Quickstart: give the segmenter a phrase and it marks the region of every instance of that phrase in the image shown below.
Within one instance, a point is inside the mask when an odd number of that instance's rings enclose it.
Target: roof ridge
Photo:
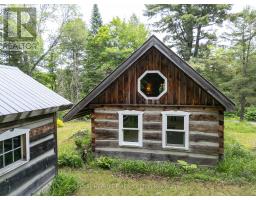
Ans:
[[[154,35],[152,35],[136,50],[123,62],[114,70],[99,83],[89,94],[78,102],[64,117],[64,121],[67,121],[73,118],[85,107],[98,95],[105,89],[114,81],[138,59],[142,55],[151,48],[154,47],[168,59],[176,65],[181,70],[186,74],[191,77],[191,79],[205,90],[205,92],[212,96],[215,99],[227,110],[233,110],[235,104],[220,91],[211,83],[201,75],[186,62]]]

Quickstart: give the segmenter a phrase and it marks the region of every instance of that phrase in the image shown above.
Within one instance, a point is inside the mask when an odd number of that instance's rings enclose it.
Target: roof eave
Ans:
[[[126,60],[122,63],[108,76],[97,86],[83,99],[70,110],[64,117],[64,121],[69,121],[75,118],[76,114],[89,104],[94,98],[111,84],[120,75],[128,68],[148,50],[152,47],[156,48],[172,62],[178,66],[183,72],[189,76],[198,84],[208,93],[214,98],[224,107],[226,111],[233,111],[235,104],[222,93],[213,85],[203,77],[194,70],[193,68],[170,49],[161,42],[157,37],[153,35],[139,48]],[[201,82],[206,83],[207,87],[203,87]],[[197,77],[191,77],[190,72]],[[116,78],[111,78],[114,74]],[[180,65],[184,65],[183,69]],[[188,70],[187,72],[184,68],[184,67]],[[214,91],[217,94],[213,94]],[[109,82],[106,84],[107,80]]]
[[[54,113],[60,111],[66,110],[72,107],[73,104],[66,104],[68,105],[63,105],[49,108],[41,109],[30,111],[15,113],[13,113],[5,115],[1,115],[0,118],[0,123],[4,123],[13,121],[20,120],[27,118],[36,117],[36,116],[45,115],[50,113]]]

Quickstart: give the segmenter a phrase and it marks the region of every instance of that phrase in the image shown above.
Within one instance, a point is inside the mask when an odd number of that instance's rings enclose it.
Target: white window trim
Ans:
[[[16,137],[16,136],[25,135],[26,141],[26,146],[24,147],[23,142],[23,140],[21,140],[21,149],[22,157],[24,157],[23,152],[24,148],[26,148],[25,153],[26,151],[26,160],[19,160],[1,169],[0,170],[0,176],[1,176],[13,170],[14,170],[28,162],[30,159],[30,148],[29,144],[30,142],[29,137],[29,133],[30,129],[15,128],[17,129],[12,129],[5,132],[1,134],[0,135],[0,141],[1,141]]]
[[[140,94],[146,99],[151,100],[156,100],[163,96],[167,91],[167,78],[158,70],[146,70],[138,79],[138,87],[137,89]],[[141,90],[141,79],[147,74],[149,73],[156,73],[160,75],[164,80],[164,90],[156,97],[149,97],[144,94]]]
[[[142,121],[143,112],[139,111],[131,110],[123,110],[125,111],[120,111],[118,112],[119,116],[119,146],[131,146],[142,147],[143,145],[143,138],[142,134],[143,120]],[[133,130],[138,130],[138,142],[125,142],[123,139],[123,115],[131,115],[138,116],[138,128],[137,128]],[[127,129],[131,130],[134,128],[128,128]]]
[[[181,111],[165,111],[160,113],[162,113],[162,146],[163,148],[178,149],[188,150],[189,148],[189,117],[190,113]],[[166,140],[167,122],[167,116],[182,116],[184,117],[184,121],[185,143],[184,147],[172,145],[168,145],[166,144]],[[175,131],[180,131],[178,130],[172,130]]]

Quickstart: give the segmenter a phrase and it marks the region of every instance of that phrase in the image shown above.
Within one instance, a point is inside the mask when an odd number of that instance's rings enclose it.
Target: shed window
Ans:
[[[125,110],[127,111],[122,111],[118,112],[119,114],[119,145],[121,146],[125,145],[132,146],[142,146],[142,116],[143,112],[137,111],[131,111]]]
[[[29,129],[13,129],[0,134],[0,175],[1,175],[10,171],[14,169],[23,164],[29,160],[29,137],[28,132],[29,134]]]
[[[159,71],[155,70],[150,70],[143,73],[138,80],[138,91],[144,98],[149,99],[158,99],[164,94],[167,92],[167,80],[165,76]]]
[[[162,123],[162,144],[163,148],[171,148],[188,149],[189,147],[189,119],[189,113],[185,112],[177,111],[164,111],[166,112],[162,112],[163,117],[162,118],[163,122]]]

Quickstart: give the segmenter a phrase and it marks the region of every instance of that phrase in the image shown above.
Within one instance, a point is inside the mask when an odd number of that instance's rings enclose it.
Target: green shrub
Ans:
[[[130,173],[137,174],[135,173],[142,174],[151,174],[155,175],[166,176],[170,177],[177,176],[181,175],[181,170],[175,164],[168,162],[154,162],[150,161],[134,160],[120,160],[116,162],[115,166],[115,170],[120,171],[124,173]]]
[[[175,163],[165,162],[159,162],[157,163],[153,163],[155,164],[149,163],[147,164],[151,165],[150,173],[154,174],[154,172],[158,175],[172,177],[181,175],[182,173],[181,169],[174,164]]]
[[[189,173],[195,171],[196,168],[197,170],[197,165],[195,164],[190,164],[183,160],[179,160],[177,161],[180,166],[185,172]]]
[[[235,112],[224,112],[224,116],[227,117],[232,118],[236,118],[237,117],[237,113]]]
[[[239,178],[243,178],[249,181],[255,181],[256,179],[256,156],[254,155],[249,151],[243,148],[240,144],[236,143],[235,144],[229,145],[226,146],[225,155],[224,160],[220,161],[216,169],[217,172],[220,172],[228,178],[234,179]]]
[[[91,144],[91,137],[88,130],[80,130],[72,136],[74,138],[75,146],[76,144],[76,149],[83,160],[85,162],[90,162],[95,159],[94,158],[92,151]]]
[[[64,153],[59,156],[58,163],[59,167],[66,167],[77,168],[82,167],[83,162],[80,156],[75,154],[76,153]]]
[[[113,159],[112,159],[108,157],[102,156],[96,159],[96,165],[101,168],[104,169],[111,169],[113,163]]]
[[[239,144],[237,143],[230,145],[226,145],[225,151],[225,155],[224,160],[220,161],[216,167],[210,168],[201,168],[194,164],[190,164],[185,161],[181,160],[178,161],[178,164],[167,162],[145,161],[139,160],[127,160],[117,159],[106,157],[101,157],[97,159],[95,164],[99,167],[105,169],[110,169],[119,172],[130,174],[161,175],[159,176],[174,177],[180,177],[185,180],[217,181],[222,180],[234,182],[234,181],[243,182],[256,182],[256,156]]]
[[[57,120],[57,127],[60,128],[60,127],[64,127],[64,122],[62,120],[58,119]]]
[[[120,163],[118,163],[118,170],[119,170],[125,173],[136,173],[145,174],[149,172],[150,170],[149,171],[149,167],[150,166],[146,165],[145,161],[138,160],[134,161],[136,160],[120,160]]]
[[[240,144],[236,142],[237,143],[226,145],[225,152],[225,158],[229,159],[232,158],[239,159],[237,158],[249,159],[253,159],[254,156],[252,155],[250,151],[246,149]]]
[[[55,177],[52,183],[49,191],[49,195],[54,196],[66,196],[71,195],[75,193],[79,186],[78,182],[74,177],[61,173]]]
[[[256,121],[256,106],[252,106],[247,108],[246,107],[245,118],[246,120],[251,121]]]

